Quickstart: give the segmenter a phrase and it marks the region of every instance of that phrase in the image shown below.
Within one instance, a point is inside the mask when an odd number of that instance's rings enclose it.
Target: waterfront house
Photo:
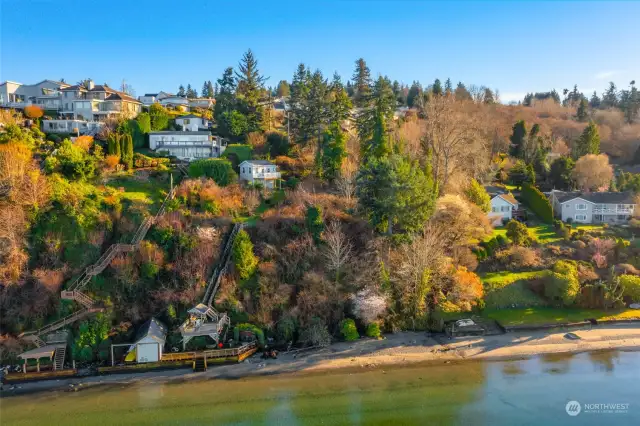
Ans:
[[[490,222],[495,226],[499,226],[508,221],[516,217],[521,213],[518,202],[511,193],[507,192],[504,188],[491,186],[485,186],[485,189],[491,198],[490,205],[491,203],[491,209],[488,214]]]
[[[123,92],[118,91],[111,88],[107,85],[95,85],[92,80],[87,80],[85,84],[66,87],[60,90],[62,94],[60,114],[65,118],[77,120],[78,119],[92,121],[103,121],[108,118],[116,118],[120,117],[131,118],[137,116],[141,111],[141,103],[134,98]]]
[[[66,119],[55,120],[42,120],[41,125],[41,130],[45,133],[64,133],[95,136],[104,126],[104,122]]]
[[[130,346],[129,351],[124,360],[130,363],[134,361],[138,363],[157,362],[161,360],[166,340],[167,330],[166,326],[154,318],[152,318],[142,325],[138,332],[134,343]]]
[[[11,81],[6,81],[0,84],[0,107],[19,109],[23,109],[27,106],[34,105],[38,106],[47,112],[57,112],[61,107],[61,94],[60,90],[71,86],[65,83],[52,80],[43,80],[41,82],[29,85]]]
[[[608,223],[613,224],[626,223],[632,217],[636,207],[633,193],[629,191],[625,192],[566,192],[553,190],[548,195],[554,211],[554,215],[563,221],[582,223]]]
[[[193,114],[190,114],[176,117],[175,120],[176,125],[181,127],[183,131],[191,131],[208,130],[210,124],[209,120],[202,117],[197,116]]]

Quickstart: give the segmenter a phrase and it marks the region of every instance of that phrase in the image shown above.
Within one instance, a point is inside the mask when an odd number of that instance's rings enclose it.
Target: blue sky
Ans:
[[[503,101],[522,97],[525,92],[569,88],[576,84],[585,92],[603,91],[610,80],[625,88],[632,79],[640,80],[639,26],[640,2],[468,2],[393,1],[231,1],[97,0],[89,1],[53,0],[0,0],[0,79],[27,83],[62,78],[73,83],[86,77],[118,87],[123,79],[133,86],[137,95],[162,90],[175,92],[179,84],[191,83],[199,92],[204,80],[217,80],[226,66],[235,66],[245,50],[250,47],[258,58],[261,71],[270,78],[266,84],[275,86],[280,79],[290,80],[298,63],[303,62],[314,68],[320,68],[328,78],[336,71],[346,78],[352,76],[354,60],[364,56],[374,76],[382,73],[407,84],[416,79],[427,85],[437,78],[486,85],[500,90]]]

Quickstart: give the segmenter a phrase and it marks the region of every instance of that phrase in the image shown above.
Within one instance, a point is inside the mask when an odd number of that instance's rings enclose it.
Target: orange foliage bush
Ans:
[[[116,155],[107,155],[104,161],[107,168],[111,169],[115,169],[115,168],[120,162],[120,157]]]
[[[63,270],[58,269],[52,270],[40,268],[33,271],[33,275],[38,281],[41,284],[50,291],[54,293],[58,292],[64,282],[64,274]]]
[[[29,105],[24,108],[24,115],[29,118],[34,119],[36,119],[42,117],[44,113],[42,109],[42,108],[39,107],[34,105]]]
[[[236,184],[223,187],[218,186],[212,179],[201,178],[199,179],[189,179],[182,181],[180,185],[176,188],[176,196],[183,199],[189,207],[203,206],[206,203],[213,203],[221,215],[229,215],[242,209],[243,207],[244,194],[242,188]]]
[[[94,144],[94,140],[93,136],[78,136],[75,141],[75,145],[79,147],[88,152]]]
[[[449,299],[465,310],[470,310],[472,306],[476,304],[476,301],[482,297],[484,293],[482,283],[478,275],[473,272],[468,271],[466,267],[458,266],[452,276],[452,286],[448,294]]]

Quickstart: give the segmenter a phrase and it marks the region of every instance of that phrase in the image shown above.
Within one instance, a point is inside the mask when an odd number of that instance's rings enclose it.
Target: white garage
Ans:
[[[138,332],[135,343],[131,345],[125,361],[131,362],[135,361],[139,363],[157,362],[161,360],[166,339],[167,329],[163,324],[154,318],[144,323]]]

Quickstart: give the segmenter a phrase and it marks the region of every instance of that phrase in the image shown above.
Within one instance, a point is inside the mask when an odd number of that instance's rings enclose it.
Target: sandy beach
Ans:
[[[383,340],[361,339],[356,342],[340,342],[325,348],[305,351],[294,354],[280,354],[277,359],[262,360],[259,353],[239,364],[211,367],[207,372],[194,373],[189,369],[175,369],[132,374],[117,374],[35,382],[12,385],[5,385],[1,395],[7,396],[58,389],[79,390],[98,385],[169,382],[182,382],[187,380],[238,379],[264,375],[295,374],[311,374],[342,370],[353,370],[406,365],[417,363],[448,363],[482,359],[491,360],[519,359],[543,354],[564,353],[575,353],[588,351],[611,350],[640,351],[640,327],[636,324],[620,324],[589,329],[571,330],[575,337],[569,338],[566,331],[513,332],[501,335],[455,339],[451,340],[441,335],[431,336],[423,332],[404,332],[386,335]]]

